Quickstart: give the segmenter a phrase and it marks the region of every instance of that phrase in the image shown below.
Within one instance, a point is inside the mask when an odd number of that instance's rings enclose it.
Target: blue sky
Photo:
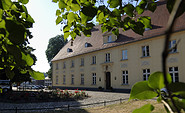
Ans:
[[[57,17],[56,18],[55,13],[58,7],[58,4],[52,2],[52,0],[29,0],[29,2],[26,6],[30,15],[32,16],[35,21],[34,25],[33,23],[33,28],[30,29],[31,33],[32,31],[33,38],[29,40],[30,44],[29,46],[30,46],[36,49],[34,53],[36,55],[37,59],[36,65],[32,67],[36,71],[44,72],[47,72],[50,67],[49,66],[45,53],[50,38],[54,37],[57,35],[62,34],[61,30],[60,32],[61,25],[62,24],[60,24],[56,26],[55,21]]]

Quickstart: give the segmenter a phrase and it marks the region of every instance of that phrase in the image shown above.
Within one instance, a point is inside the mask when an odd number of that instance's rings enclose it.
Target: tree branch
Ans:
[[[165,34],[166,35],[165,40],[164,49],[162,55],[162,67],[164,75],[164,83],[169,94],[170,99],[172,103],[172,105],[173,105],[176,112],[180,113],[180,111],[178,111],[177,106],[176,106],[171,94],[170,90],[168,86],[169,82],[168,84],[167,77],[167,72],[166,68],[167,62],[167,58],[169,54],[168,48],[169,46],[169,41],[171,37],[173,27],[176,19],[176,15],[179,7],[182,2],[182,0],[176,0],[176,2],[175,3],[172,11],[167,24],[167,28]]]

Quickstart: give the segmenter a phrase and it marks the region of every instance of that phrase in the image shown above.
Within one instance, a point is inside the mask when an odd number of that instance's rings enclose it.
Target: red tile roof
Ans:
[[[139,35],[135,33],[131,30],[125,31],[125,32],[120,29],[120,33],[117,40],[115,42],[103,44],[103,34],[101,30],[101,25],[95,26],[92,30],[92,32],[91,37],[87,37],[82,34],[82,36],[81,37],[77,36],[73,43],[73,46],[71,46],[71,41],[68,42],[58,53],[52,60],[53,61],[59,60],[75,56],[80,55],[91,52],[97,51],[103,49],[104,49],[129,43],[137,41],[144,39],[150,38],[162,35],[164,34],[167,23],[169,16],[169,14],[165,4],[167,3],[163,0],[162,0],[158,2],[158,6],[154,13],[153,13],[149,11],[145,11],[142,15],[143,16],[150,16],[151,18],[151,22],[153,26],[153,29],[144,32],[143,36]],[[185,14],[182,14],[177,20],[174,29],[176,31],[185,30]],[[93,46],[85,48],[85,44],[86,42],[91,44]],[[68,47],[69,48],[72,49],[72,52],[67,52]]]

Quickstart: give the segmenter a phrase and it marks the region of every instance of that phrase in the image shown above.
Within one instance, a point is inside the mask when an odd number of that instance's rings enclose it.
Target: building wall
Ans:
[[[106,88],[106,72],[111,72],[111,87],[117,89],[130,89],[137,82],[143,80],[143,69],[150,69],[150,74],[154,72],[162,70],[161,61],[162,61],[161,56],[163,48],[164,40],[164,36],[160,36],[154,38],[146,39],[110,48],[89,53],[57,61],[52,62],[53,64],[53,86],[60,87],[64,87],[87,88],[98,88],[100,85],[102,88]],[[185,55],[184,48],[185,39],[183,38],[185,35],[185,31],[180,31],[182,32],[177,32],[173,34],[171,40],[179,41],[177,48],[177,53],[171,53],[168,58],[168,67],[173,67],[177,66],[179,71],[178,70],[179,76],[179,81],[184,82],[185,78],[183,75],[185,74],[184,66],[185,58],[184,60]],[[142,57],[142,46],[149,46],[150,57]],[[128,70],[128,84],[122,84],[122,71],[126,71],[124,70]],[[122,50],[127,50],[128,58],[127,60],[122,60]],[[111,60],[109,63],[105,63],[105,59],[106,53],[111,53]],[[92,73],[96,73],[96,85],[92,85]],[[81,85],[81,74],[84,74],[84,85]],[[96,64],[92,64],[92,56],[96,56]],[[74,84],[71,84],[71,77],[72,73],[74,76]],[[67,76],[66,77],[66,84],[63,84],[63,75]],[[81,62],[81,58],[84,58],[84,66],[80,66]],[[75,67],[71,68],[71,60],[74,60],[74,66]],[[66,67],[67,68],[63,69],[63,62],[66,62]],[[56,84],[56,76],[58,76],[58,84]],[[58,63],[58,69],[55,68]]]

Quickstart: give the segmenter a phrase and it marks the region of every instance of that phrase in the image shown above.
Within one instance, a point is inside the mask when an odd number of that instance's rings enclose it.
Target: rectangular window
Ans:
[[[71,60],[71,68],[74,67],[74,60]]]
[[[84,66],[84,58],[81,58],[81,65],[79,66]]]
[[[58,76],[56,76],[56,84],[58,84]]]
[[[126,69],[124,72],[123,70],[122,77],[122,84],[128,84],[128,71]]]
[[[92,64],[96,64],[96,56],[92,56]]]
[[[67,76],[63,75],[63,84],[66,84],[66,77]]]
[[[71,75],[71,84],[74,84],[74,75]]]
[[[67,68],[66,67],[66,62],[63,62],[63,69]]]
[[[145,57],[146,57],[150,55],[149,52],[149,46],[142,46],[142,56]]]
[[[143,80],[148,80],[148,79],[150,75],[150,69],[143,69]]]
[[[58,63],[56,63],[56,70],[58,70]]]
[[[106,53],[106,62],[110,62],[110,53]]]
[[[179,76],[178,71],[178,67],[169,67],[169,72],[172,78],[172,81],[175,82],[179,82]]]
[[[92,84],[95,85],[96,83],[96,73],[92,73]]]
[[[124,60],[128,59],[127,54],[127,50],[122,50],[122,60]]]
[[[112,36],[108,36],[108,42],[112,42]]]
[[[81,84],[84,85],[84,74],[81,74]]]
[[[173,40],[169,42],[169,49],[171,50],[170,53],[174,53],[177,52],[177,48],[175,47],[176,45],[176,40]]]

